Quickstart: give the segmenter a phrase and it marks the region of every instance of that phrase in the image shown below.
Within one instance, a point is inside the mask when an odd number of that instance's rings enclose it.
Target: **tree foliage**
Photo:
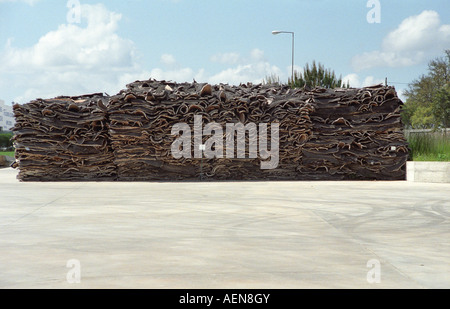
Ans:
[[[332,88],[345,87],[349,88],[350,86],[348,82],[347,85],[343,85],[342,80],[342,75],[337,79],[335,72],[330,69],[325,69],[324,65],[313,61],[311,65],[307,63],[304,68],[303,72],[294,71],[294,80],[292,80],[292,76],[289,80],[288,83],[291,87],[296,88],[308,87],[311,88],[315,87]]]
[[[402,114],[402,119],[405,125],[417,128],[431,128],[448,127],[450,124],[450,50],[445,50],[445,57],[436,58],[429,62],[427,74],[422,76],[415,80],[410,84],[405,92],[406,100]]]
[[[279,85],[280,83],[280,77],[273,73],[271,75],[265,76],[267,77],[263,80],[263,84],[272,84]]]
[[[0,133],[0,148],[11,148],[13,145],[13,141],[12,143],[11,139],[13,135],[12,133]]]
[[[448,128],[450,125],[450,83],[448,83],[440,89],[439,89],[434,97],[433,101],[432,112],[434,118],[437,122],[442,124],[443,127]]]

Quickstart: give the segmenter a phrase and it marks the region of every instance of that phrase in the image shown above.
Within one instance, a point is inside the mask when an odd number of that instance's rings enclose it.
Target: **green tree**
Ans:
[[[3,148],[10,148],[14,145],[13,144],[11,140],[11,139],[13,135],[12,133],[0,133],[0,147]]]
[[[415,128],[425,128],[433,126],[434,120],[433,116],[432,115],[432,107],[430,106],[418,106],[411,118],[411,126]]]
[[[342,82],[342,75],[337,79],[335,72],[330,69],[325,69],[324,65],[313,61],[311,65],[307,63],[304,68],[303,72],[294,71],[294,81],[291,77],[288,82],[289,85],[294,88],[310,87],[311,88],[315,87],[332,88],[345,87],[349,88],[350,86],[348,82],[346,86]]]
[[[278,76],[274,73],[270,74],[272,75],[265,76],[267,77],[263,80],[263,84],[267,84],[268,85],[272,84],[279,85],[280,83],[280,81],[279,76]]]
[[[447,129],[450,125],[450,83],[448,83],[440,89],[439,89],[434,97],[432,108],[432,113],[437,122],[442,124]]]
[[[448,102],[448,95],[450,79],[450,50],[445,50],[445,57],[436,58],[429,62],[427,74],[420,77],[409,84],[408,88],[405,92],[406,100],[402,114],[402,119],[405,125],[420,128],[435,128],[449,125]]]

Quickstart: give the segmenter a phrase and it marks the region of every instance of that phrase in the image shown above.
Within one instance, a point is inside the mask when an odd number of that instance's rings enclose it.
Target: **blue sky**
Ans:
[[[450,48],[450,2],[446,0],[381,0],[377,1],[359,0],[334,1],[328,0],[216,0],[150,0],[107,1],[73,0],[0,0],[0,99],[24,103],[39,97],[46,98],[62,95],[76,95],[93,92],[117,93],[129,82],[150,77],[181,82],[190,81],[237,84],[241,82],[260,82],[270,74],[277,74],[283,82],[288,80],[291,68],[291,36],[287,34],[271,35],[272,30],[295,31],[295,68],[300,69],[308,62],[315,60],[334,70],[356,88],[382,82],[387,77],[401,94],[410,82],[426,72],[428,62]],[[377,5],[376,1],[380,4],[379,23],[369,23],[367,17]]]

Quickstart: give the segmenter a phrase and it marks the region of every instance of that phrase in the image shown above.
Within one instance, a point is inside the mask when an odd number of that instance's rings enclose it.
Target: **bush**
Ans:
[[[450,161],[450,137],[447,135],[421,133],[417,134],[410,134],[408,138],[408,142],[410,150],[410,160],[417,161]]]
[[[13,147],[13,143],[11,140],[11,139],[13,136],[13,134],[11,133],[0,133],[0,149],[7,149],[11,150]]]

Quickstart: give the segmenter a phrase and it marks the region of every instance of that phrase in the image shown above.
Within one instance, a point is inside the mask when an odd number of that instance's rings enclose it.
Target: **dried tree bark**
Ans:
[[[359,89],[291,89],[287,86],[242,84],[238,86],[191,83],[180,84],[166,81],[147,80],[131,83],[118,94],[111,97],[96,94],[77,97],[61,97],[49,100],[36,100],[24,105],[14,105],[16,125],[14,129],[17,152],[15,165],[19,170],[18,178],[23,181],[87,181],[116,180],[120,181],[185,180],[211,179],[216,180],[345,180],[354,179],[405,180],[405,167],[408,154],[407,144],[403,135],[400,113],[402,104],[393,87],[376,86]],[[203,127],[213,122],[223,129],[220,136],[223,142],[217,151],[224,155],[219,158],[195,158],[196,149],[191,149],[189,158],[174,158],[170,148],[178,137],[171,132],[176,123],[185,123],[193,130],[195,116],[201,116]],[[261,162],[268,159],[260,154],[250,157],[250,149],[259,149],[260,139],[245,134],[246,146],[244,158],[227,157],[227,142],[232,136],[226,134],[226,125],[237,123],[251,125],[268,124],[267,142],[270,149],[271,125],[278,124],[279,162],[277,168],[261,170]],[[203,135],[202,145],[212,136]],[[195,145],[194,134],[190,144]],[[238,150],[235,141],[233,151]]]
[[[114,155],[111,149],[108,132],[107,111],[106,105],[109,99],[100,94],[95,94],[78,97],[60,97],[48,100],[38,99],[24,105],[14,105],[14,112],[16,120],[14,140],[16,149],[16,160],[15,167],[19,168],[18,178],[23,181],[66,181],[113,180],[117,178],[114,162]]]

